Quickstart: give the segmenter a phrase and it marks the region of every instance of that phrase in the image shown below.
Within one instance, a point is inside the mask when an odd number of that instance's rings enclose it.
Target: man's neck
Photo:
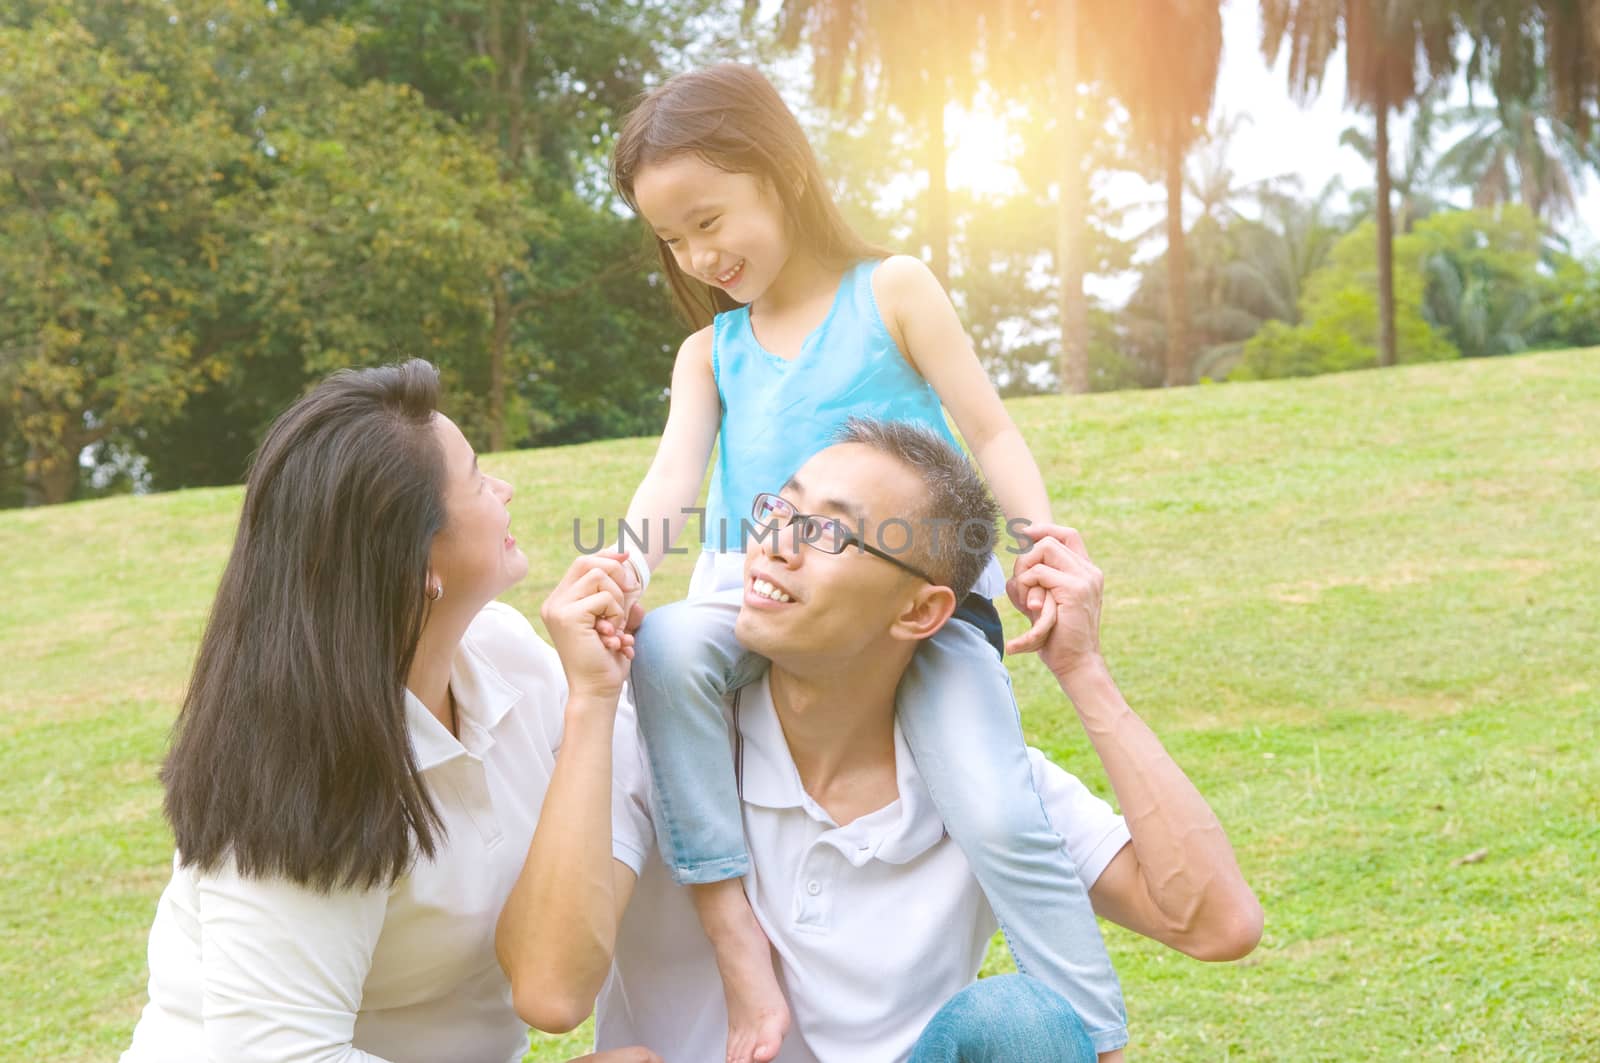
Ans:
[[[769,681],[775,711],[805,791],[841,826],[885,806],[897,798],[894,730],[896,689],[906,662],[893,653],[868,653],[840,668],[787,668],[774,661]]]

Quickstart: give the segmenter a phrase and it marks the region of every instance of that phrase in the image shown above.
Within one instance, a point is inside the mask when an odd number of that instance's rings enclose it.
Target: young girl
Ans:
[[[1047,492],[1036,464],[977,359],[941,286],[921,261],[872,249],[843,222],[801,129],[770,83],[752,67],[725,64],[675,77],[645,97],[626,122],[616,146],[613,177],[621,194],[652,229],[676,302],[699,329],[682,344],[673,372],[670,415],[655,457],[629,508],[626,525],[648,541],[627,542],[643,582],[686,524],[720,432],[720,443],[689,600],[657,610],[640,633],[632,679],[656,785],[656,825],[661,850],[677,881],[692,886],[697,910],[714,945],[729,1007],[729,1063],[772,1060],[790,1021],[768,945],[738,880],[749,870],[723,704],[725,694],[760,674],[765,662],[742,650],[733,636],[734,611],[707,595],[743,584],[740,534],[754,495],[777,489],[852,416],[919,422],[950,438],[941,407],[948,408],[1008,518],[1051,524]],[[1035,791],[1001,649],[1000,621],[989,599],[1003,592],[1003,575],[995,560],[956,616],[918,653],[899,691],[900,725],[951,835],[966,853],[1022,970],[1046,982],[1073,1003],[1101,1053],[1126,1042],[1123,1002],[1087,896]],[[1041,614],[1035,628],[1008,648],[1015,652],[1040,646],[1054,615]]]

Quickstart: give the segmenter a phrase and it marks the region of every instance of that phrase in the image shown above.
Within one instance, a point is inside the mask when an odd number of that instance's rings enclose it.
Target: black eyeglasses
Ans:
[[[752,518],[758,529],[775,533],[789,527],[796,527],[798,541],[826,553],[836,555],[851,546],[889,562],[931,584],[939,585],[937,581],[921,570],[880,549],[871,546],[850,530],[843,521],[830,517],[798,513],[790,502],[775,494],[763,493],[756,496],[752,509]]]

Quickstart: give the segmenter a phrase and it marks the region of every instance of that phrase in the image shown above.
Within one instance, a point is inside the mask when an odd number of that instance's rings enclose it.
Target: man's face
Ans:
[[[849,545],[836,556],[804,543],[797,525],[752,538],[747,547],[743,605],[735,628],[740,641],[751,650],[778,661],[853,656],[887,634],[917,596],[928,592],[930,584],[890,562]],[[815,454],[778,493],[796,512],[837,519],[871,545],[917,566],[921,550],[911,548],[908,537],[921,534],[922,484],[914,473],[896,460],[861,444],[839,444]]]

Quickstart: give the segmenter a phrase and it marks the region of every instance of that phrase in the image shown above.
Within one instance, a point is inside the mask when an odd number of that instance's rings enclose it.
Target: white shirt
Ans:
[[[905,1059],[934,1012],[975,978],[997,923],[961,849],[948,837],[897,725],[894,744],[899,799],[841,828],[805,793],[764,679],[741,692],[739,718],[744,827],[753,867],[745,882],[753,909],[779,956],[780,977],[795,1020],[778,1059],[782,1063],[875,1063]],[[614,969],[597,1003],[597,1049],[647,1044],[671,1063],[695,1063],[724,1057],[727,1017],[715,960],[685,889],[674,884],[654,848],[649,813],[649,773],[641,758],[631,767],[617,760],[618,788],[629,795],[613,809],[618,858],[628,849],[648,850],[637,887],[619,932]],[[1131,838],[1121,817],[1073,777],[1030,748],[1035,785],[1087,889]],[[619,713],[619,735],[637,724]]]
[[[474,619],[453,663],[450,683],[459,705],[459,741],[408,691],[407,722],[418,768],[444,823],[441,847],[389,888],[321,894],[282,880],[242,879],[230,864],[206,875],[178,865],[160,900],[149,943],[149,998],[122,1063],[294,1060],[300,1063],[375,1061],[521,1061],[528,1048],[527,1028],[517,1016],[493,947],[496,921],[525,860],[561,740],[567,689],[559,658],[515,609],[494,602]],[[617,749],[631,764],[638,756],[631,714]],[[638,860],[632,851],[618,851],[619,858]]]

